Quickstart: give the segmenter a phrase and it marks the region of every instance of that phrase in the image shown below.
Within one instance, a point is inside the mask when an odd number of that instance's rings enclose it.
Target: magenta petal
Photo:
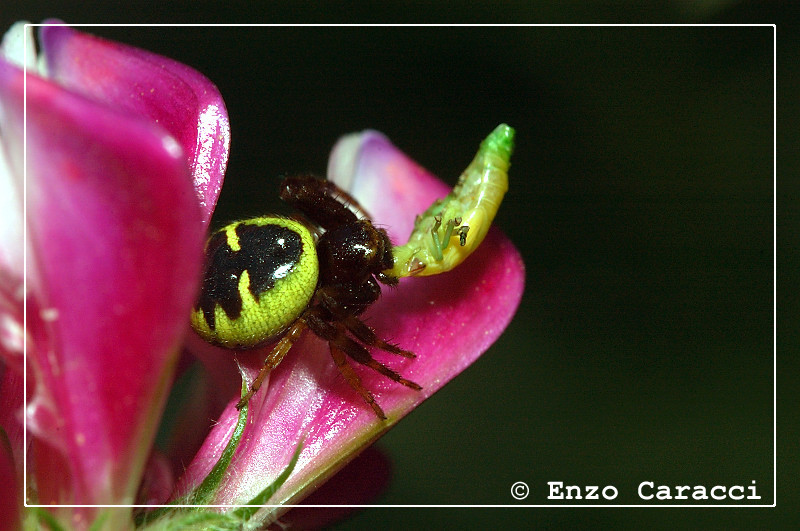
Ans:
[[[366,387],[373,391],[390,420],[381,423],[372,411],[341,377],[332,361],[326,344],[311,334],[305,334],[250,402],[249,425],[230,468],[233,472],[216,500],[221,503],[243,503],[269,484],[284,469],[300,439],[305,445],[294,473],[269,503],[289,503],[297,501],[346,463],[393,424],[478,358],[507,326],[519,303],[524,285],[524,267],[518,253],[507,237],[492,229],[480,248],[454,271],[438,276],[404,279],[397,289],[385,289],[382,298],[369,309],[364,319],[382,336],[418,354],[413,360],[376,352],[376,357],[423,387],[421,392],[413,391],[363,367],[356,367]],[[416,214],[447,193],[447,187],[400,152],[381,134],[369,132],[344,138],[335,148],[329,166],[329,177],[348,189],[395,240],[406,240]],[[232,403],[187,471],[182,485],[196,484],[209,469],[230,434],[235,418]],[[259,354],[242,361],[251,378],[257,369]]]
[[[204,229],[182,150],[171,137],[149,120],[117,112],[30,74],[27,81],[28,235],[32,246],[28,264],[29,284],[41,310],[27,317],[34,336],[42,338],[29,353],[28,362],[35,372],[35,395],[28,405],[28,426],[40,443],[64,455],[69,468],[56,475],[44,468],[36,469],[39,492],[72,493],[66,498],[40,500],[47,503],[131,503],[154,433],[200,273]],[[21,101],[23,78],[21,70],[0,63],[0,102]],[[3,107],[1,130],[19,142],[23,129],[22,109],[10,104]],[[53,456],[43,456],[43,461],[56,460]]]
[[[204,223],[209,220],[214,209],[222,184],[229,153],[230,131],[228,116],[221,94],[213,83],[191,67],[159,55],[76,31],[66,26],[43,26],[41,30],[42,50],[47,64],[49,76],[70,89],[105,102],[114,107],[147,117],[159,124],[177,140],[184,150],[202,209]]]

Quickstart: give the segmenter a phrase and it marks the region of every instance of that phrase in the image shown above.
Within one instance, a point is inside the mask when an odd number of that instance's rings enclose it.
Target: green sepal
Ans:
[[[216,493],[220,484],[225,476],[229,465],[246,427],[249,404],[245,403],[239,411],[237,422],[234,431],[230,440],[223,451],[218,461],[203,481],[190,495],[191,502],[195,505],[204,505],[211,501]],[[243,381],[242,394],[247,393],[247,384]]]
[[[231,438],[214,466],[198,487],[188,494],[162,507],[148,513],[138,514],[135,520],[137,527],[154,523],[159,519],[190,511],[196,511],[201,510],[203,505],[207,505],[214,497],[225,475],[234,453],[240,442],[246,426],[249,407],[246,403],[239,411],[238,419]],[[169,507],[173,505],[189,505],[197,505],[197,508],[191,508]],[[242,397],[248,391],[247,384],[243,381],[242,388]],[[183,514],[179,518],[187,516]]]
[[[36,529],[47,528],[53,531],[66,531],[66,529],[58,520],[54,515],[45,508],[41,507],[32,507],[27,510],[29,511],[24,524],[24,529]]]
[[[146,524],[146,530],[151,531],[184,531],[188,529],[224,531],[222,530],[239,530],[265,504],[285,482],[294,470],[302,450],[302,440],[298,445],[288,465],[275,481],[246,503],[247,505],[225,513],[203,511],[201,506],[194,509],[176,508],[171,510],[157,519]]]

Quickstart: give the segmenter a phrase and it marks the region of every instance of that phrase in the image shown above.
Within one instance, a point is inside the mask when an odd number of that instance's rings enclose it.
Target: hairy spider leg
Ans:
[[[307,324],[301,315],[292,325],[283,336],[270,353],[265,360],[263,365],[257,376],[253,381],[248,392],[240,400],[235,407],[239,410],[246,405],[255,392],[257,392],[262,384],[265,377],[276,367],[277,367],[304,330]]]
[[[408,358],[416,358],[416,355],[412,352],[401,348],[378,337],[374,330],[357,317],[352,315],[342,316],[341,321],[344,326],[360,341],[366,345],[372,346],[388,352]]]
[[[375,347],[388,352],[408,358],[414,358],[417,356],[412,352],[401,348],[380,338],[371,327],[365,323],[356,315],[349,313],[339,305],[337,297],[327,292],[335,289],[330,287],[324,287],[319,289],[316,295],[322,305],[333,317],[344,325],[353,335],[357,339],[363,344]],[[363,306],[365,308],[374,301],[369,301]]]
[[[316,335],[329,342],[329,346],[338,348],[354,361],[368,367],[400,384],[415,390],[421,390],[422,386],[404,378],[398,373],[373,358],[368,349],[351,338],[346,334],[346,330],[340,322],[329,322],[320,315],[321,307],[314,307],[307,310],[305,317],[308,326]],[[355,381],[345,376],[349,384],[363,397],[365,390],[360,381]]]
[[[331,354],[335,364],[340,372],[351,387],[358,392],[367,404],[371,406],[376,415],[382,420],[386,420],[386,416],[382,409],[376,401],[373,395],[368,389],[364,387],[360,378],[353,368],[347,363],[345,353],[334,345],[329,344]]]
[[[355,199],[331,182],[309,175],[286,177],[282,183],[279,195],[282,200],[302,213],[326,230],[332,230],[340,226],[357,221],[358,217],[347,205],[352,205],[366,218],[366,214]]]
[[[310,175],[306,178],[322,181],[322,185],[321,187],[327,195],[344,202],[351,210],[355,210],[356,216],[365,219],[370,219],[371,217],[365,208],[349,193],[341,188],[332,181],[325,179],[319,179],[312,175]]]

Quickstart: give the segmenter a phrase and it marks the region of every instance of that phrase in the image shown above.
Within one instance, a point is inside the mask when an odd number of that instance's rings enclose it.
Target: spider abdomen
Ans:
[[[316,288],[319,272],[319,265],[313,237],[307,226],[293,220],[271,216],[265,216],[232,223],[216,232],[209,238],[206,248],[206,266],[200,296],[192,313],[192,326],[204,339],[214,344],[230,348],[251,348],[256,347],[277,336],[296,320],[307,306]]]

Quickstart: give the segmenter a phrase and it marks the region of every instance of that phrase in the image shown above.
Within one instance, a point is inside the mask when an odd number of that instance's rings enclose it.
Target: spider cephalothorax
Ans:
[[[385,231],[374,226],[368,218],[357,216],[350,207],[358,209],[354,200],[331,182],[311,176],[286,177],[280,185],[280,197],[315,225],[310,228],[304,222],[273,216],[259,217],[230,224],[212,235],[206,247],[207,263],[201,293],[192,316],[192,324],[199,334],[211,343],[234,349],[255,348],[280,337],[248,392],[237,405],[240,409],[258,389],[265,376],[278,365],[306,327],[328,343],[333,360],[347,381],[372,408],[379,418],[386,419],[385,414],[348,362],[348,358],[415,390],[422,388],[373,358],[367,347],[374,347],[409,358],[415,355],[381,339],[358,317],[381,296],[380,284],[395,285],[398,279],[383,272],[393,267],[392,245]]]

